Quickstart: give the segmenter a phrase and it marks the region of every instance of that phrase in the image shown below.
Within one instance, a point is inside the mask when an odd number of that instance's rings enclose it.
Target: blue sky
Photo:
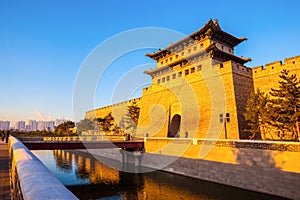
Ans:
[[[254,59],[247,66],[253,67],[289,57],[300,55],[300,24],[299,1],[255,1],[167,1],[143,1],[139,0],[117,1],[79,1],[13,1],[1,0],[0,5],[0,92],[0,120],[17,120],[38,119],[73,118],[72,97],[74,83],[81,65],[90,52],[100,43],[112,36],[121,32],[135,28],[150,27],[159,27],[171,29],[187,34],[191,33],[199,29],[211,18],[218,18],[222,29],[238,37],[247,37],[248,41],[241,44],[236,48],[236,54]],[[111,74],[117,73],[119,69],[128,70],[144,63],[153,62],[148,58],[144,57],[145,51],[139,51],[124,57],[115,62]],[[109,104],[109,95],[105,96],[105,91],[101,91],[101,81],[95,95],[95,107],[103,106]],[[145,79],[150,80],[145,74],[139,75]],[[110,85],[109,78],[104,83]],[[141,93],[137,92],[136,97]]]

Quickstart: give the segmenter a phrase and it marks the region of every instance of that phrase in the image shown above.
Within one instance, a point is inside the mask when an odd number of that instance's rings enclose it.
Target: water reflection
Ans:
[[[72,161],[70,157],[70,152],[59,150],[53,150],[53,153],[57,167],[61,170],[67,173],[72,171]]]
[[[89,154],[81,151],[67,150],[55,150],[51,151],[33,151],[41,160],[58,178],[65,185],[80,199],[156,199],[187,199],[191,200],[196,199],[281,199],[276,197],[235,188],[199,180],[157,171],[141,174],[136,174],[121,172],[106,166]],[[113,163],[115,161],[109,160]]]

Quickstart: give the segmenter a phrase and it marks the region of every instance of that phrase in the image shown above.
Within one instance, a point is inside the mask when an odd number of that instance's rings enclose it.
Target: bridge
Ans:
[[[136,150],[140,150],[144,149],[144,139],[132,139],[127,141],[125,137],[103,136],[81,136],[83,137],[76,136],[71,137],[54,137],[32,138],[19,138],[26,147],[31,150],[41,150],[64,149],[98,149],[117,148],[121,148],[129,151]]]

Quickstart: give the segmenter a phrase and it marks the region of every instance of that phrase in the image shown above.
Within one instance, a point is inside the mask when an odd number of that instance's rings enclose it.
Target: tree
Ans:
[[[67,121],[59,125],[55,128],[55,133],[58,133],[59,135],[64,134],[68,135],[71,131],[71,129],[75,127],[75,123],[71,121]]]
[[[97,122],[99,122],[95,119],[89,119],[85,118],[85,119],[79,121],[77,125],[77,130],[79,134],[80,132],[80,134],[84,131],[91,131],[96,130],[98,125]]]
[[[244,114],[245,119],[248,124],[249,129],[245,129],[250,133],[249,139],[265,139],[265,132],[263,128],[267,123],[269,118],[267,105],[269,101],[269,97],[262,92],[258,89],[257,89],[256,93],[253,92],[247,102],[246,112]]]
[[[257,93],[251,95],[248,101],[245,114],[244,115],[249,127],[248,131],[252,133],[252,136],[249,138],[256,138],[265,134],[264,128],[273,128],[268,132],[272,133],[276,133],[278,137],[282,140],[299,140],[300,130],[299,131],[300,111],[300,83],[297,79],[295,74],[290,75],[288,70],[283,70],[280,75],[279,88],[277,89],[272,88],[270,94],[270,98],[263,93],[258,90]]]
[[[271,89],[270,95],[271,95],[270,107],[271,113],[270,118],[271,116],[270,124],[280,130],[280,134],[279,135],[281,139],[298,140],[300,134],[299,132],[300,110],[300,83],[297,79],[295,74],[289,75],[289,70],[283,70],[280,75],[281,81],[279,81],[279,89]]]
[[[114,129],[115,122],[114,118],[110,112],[108,115],[107,115],[103,118],[98,118],[98,121],[100,125],[101,130],[109,133]]]
[[[138,107],[136,102],[133,102],[131,106],[128,106],[128,112],[125,116],[124,118],[125,122],[125,129],[130,131],[133,134],[135,134],[139,117],[140,108]]]

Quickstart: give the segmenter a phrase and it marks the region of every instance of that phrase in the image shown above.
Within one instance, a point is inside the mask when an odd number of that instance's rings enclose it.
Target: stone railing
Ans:
[[[12,160],[12,165],[11,169],[12,171],[12,175],[11,179],[13,187],[14,195],[14,199],[33,199],[37,200],[52,199],[77,199],[77,197],[68,190],[42,163],[41,161],[24,146],[24,144],[14,137],[10,137],[9,144],[9,148]]]
[[[124,141],[126,140],[125,136],[66,136],[64,137],[50,137],[32,138],[18,138],[23,142],[58,142],[56,143],[65,142],[87,142],[106,141]]]

